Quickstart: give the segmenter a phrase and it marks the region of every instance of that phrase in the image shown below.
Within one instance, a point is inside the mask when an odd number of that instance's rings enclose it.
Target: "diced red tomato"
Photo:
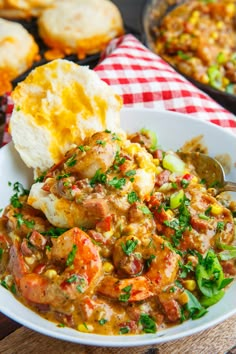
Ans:
[[[108,216],[103,219],[104,220],[99,221],[96,225],[96,230],[103,232],[106,232],[111,230],[112,220],[112,215],[108,215]]]
[[[187,181],[191,181],[193,177],[194,176],[188,173],[187,173],[181,178]]]

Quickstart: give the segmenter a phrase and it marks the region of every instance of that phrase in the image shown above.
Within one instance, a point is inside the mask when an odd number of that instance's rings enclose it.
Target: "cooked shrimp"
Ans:
[[[9,259],[9,250],[11,242],[11,241],[8,236],[5,235],[5,233],[1,233],[1,224],[0,227],[0,274],[1,272],[3,273],[7,267],[7,266]]]
[[[110,276],[106,276],[103,280],[99,285],[97,292],[103,295],[125,302],[140,301],[150,297],[154,295],[151,289],[152,288],[151,283],[147,278],[143,276],[139,276],[135,278],[125,279],[120,279]]]
[[[93,243],[88,235],[78,228],[73,228],[57,238],[52,240],[53,244],[49,252],[52,265],[60,263],[66,268],[60,275],[53,269],[48,269],[40,274],[30,273],[19,274],[19,287],[23,297],[34,303],[41,304],[49,304],[58,310],[67,300],[74,300],[78,298],[95,283],[101,272],[101,261],[98,248]],[[18,253],[16,264],[21,257]]]
[[[69,159],[73,158],[73,164],[68,163],[68,159],[65,164],[67,165],[66,170],[72,173],[78,174],[80,178],[92,178],[99,169],[103,173],[107,171],[109,167],[113,164],[118,147],[117,143],[113,137],[111,133],[99,132],[94,134],[91,138],[89,138],[87,143],[82,150],[78,149]],[[72,164],[74,166],[68,166]]]
[[[10,250],[10,255],[8,267],[11,273],[14,277],[16,284],[19,284],[20,280],[29,270],[29,268],[25,262],[22,254],[20,251],[20,245],[18,241],[15,241],[11,247]]]
[[[153,295],[158,294],[167,286],[173,283],[176,278],[179,267],[180,256],[170,249],[162,238],[156,235],[148,235],[139,240],[137,238],[129,236],[125,236],[118,240],[116,245],[115,245],[113,258],[116,269],[124,275],[135,276],[134,278],[128,279],[129,278],[121,279],[110,277],[105,277],[97,289],[98,293],[107,296],[120,299],[120,296],[129,289],[129,293],[126,301],[141,301]],[[138,272],[143,274],[138,276],[137,275]]]

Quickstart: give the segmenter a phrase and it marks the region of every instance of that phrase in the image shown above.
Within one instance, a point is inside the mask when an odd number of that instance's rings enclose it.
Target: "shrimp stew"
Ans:
[[[13,194],[0,219],[0,284],[13,293],[19,301],[59,327],[67,326],[83,332],[111,335],[129,335],[155,332],[167,327],[179,324],[188,319],[196,319],[204,315],[209,307],[222,299],[236,273],[235,260],[235,230],[236,202],[216,195],[214,187],[208,188],[196,174],[192,166],[182,161],[176,152],[159,150],[154,133],[146,129],[126,137],[125,133],[116,134],[108,131],[96,133],[82,144],[67,152],[62,161],[53,166],[36,180],[28,192],[20,183],[12,183]]]
[[[160,26],[154,22],[152,30],[156,38],[154,46],[154,50],[164,58],[168,62],[178,69],[179,71],[201,83],[209,85],[216,89],[236,95],[236,4],[235,0],[192,0],[190,1],[184,1],[184,3],[176,7],[165,16]]]

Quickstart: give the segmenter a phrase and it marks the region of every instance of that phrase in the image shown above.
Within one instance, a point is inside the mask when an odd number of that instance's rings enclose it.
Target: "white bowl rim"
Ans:
[[[0,311],[13,320],[39,333],[59,339],[80,344],[107,347],[127,347],[148,345],[164,343],[196,334],[220,323],[224,321],[235,314],[236,314],[236,307],[214,319],[197,325],[199,320],[195,320],[196,326],[179,333],[172,334],[168,334],[169,329],[164,330],[153,334],[148,334],[125,336],[112,336],[92,334],[82,333],[69,328],[63,328],[57,329],[56,324],[49,322],[55,326],[55,330],[48,330],[45,324],[45,327],[34,322],[33,323],[26,320],[19,315],[15,315],[13,307],[8,307],[0,301]],[[165,111],[149,108],[144,108],[140,107],[136,108],[131,107],[129,108],[123,108],[122,111],[126,114],[137,114],[135,112],[147,114],[154,113],[161,116],[163,119],[174,118],[172,119],[178,118],[184,121],[190,122],[191,121],[195,124],[208,126],[209,128],[223,133],[236,140],[235,134],[217,125],[199,118],[184,114],[171,111]],[[14,303],[15,302],[26,311],[33,312],[27,308],[16,300],[13,295],[0,286],[0,294],[7,293],[7,297],[11,297]],[[0,156],[11,147],[12,143],[10,143],[2,148],[0,151]],[[40,315],[34,314],[38,318],[47,324],[49,321],[42,319]],[[179,328],[183,325],[177,325],[174,327]],[[236,291],[236,284],[233,285]]]

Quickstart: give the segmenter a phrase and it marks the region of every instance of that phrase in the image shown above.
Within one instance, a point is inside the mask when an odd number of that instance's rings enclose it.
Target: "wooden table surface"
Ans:
[[[236,315],[212,328],[189,337],[176,341],[166,343],[159,345],[154,345],[149,347],[121,348],[101,348],[86,346],[60,341],[56,339],[48,337],[30,330],[13,321],[0,313],[0,354],[40,354],[48,351],[52,354],[56,353],[71,354],[75,353],[86,354],[94,353],[99,354],[114,354],[112,353],[122,354],[126,353],[133,354],[167,354],[171,353],[182,354],[236,354]],[[113,0],[119,6],[126,24],[135,32],[139,35],[141,29],[140,20],[141,8],[146,0]],[[2,136],[2,119],[0,122],[0,143]]]

